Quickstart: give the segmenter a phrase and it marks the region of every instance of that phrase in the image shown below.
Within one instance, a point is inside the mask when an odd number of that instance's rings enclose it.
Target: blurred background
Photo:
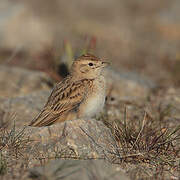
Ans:
[[[180,67],[180,0],[46,0],[0,0],[0,151],[0,177],[5,172],[4,179],[30,179],[29,168],[41,165],[53,158],[66,157],[66,153],[74,158],[86,159],[93,156],[93,158],[104,157],[109,161],[121,165],[115,170],[127,172],[133,180],[140,179],[178,179],[180,175]],[[80,121],[80,127],[87,136],[82,136],[75,126],[79,124],[73,120],[69,125],[66,132],[66,122],[63,126],[62,138],[55,132],[50,133],[50,128],[34,131],[33,137],[37,137],[38,141],[31,141],[31,131],[24,128],[39,114],[47,100],[54,84],[66,76],[73,60],[87,51],[110,62],[112,67],[106,70],[107,88],[106,103],[102,113],[96,119],[105,123],[92,126],[93,121]],[[52,179],[56,179],[63,168],[53,162],[52,169],[47,166],[48,171],[43,167],[43,173],[32,173],[32,177],[40,179],[50,178],[52,173]],[[100,163],[97,167],[102,167],[102,170],[95,167],[91,171],[88,166],[88,179],[97,179],[105,169]],[[67,175],[60,175],[66,178],[69,174],[69,166],[73,168],[73,164],[64,168]],[[107,179],[116,174],[107,166],[109,170]],[[73,172],[83,173],[74,168],[70,173],[75,180]],[[118,154],[114,157],[106,156],[106,151],[111,155]],[[15,127],[22,130],[16,134]],[[104,124],[109,127],[112,133],[106,128]],[[23,177],[27,172],[28,178]],[[77,135],[71,137],[75,132]],[[103,134],[107,134],[107,139]],[[111,144],[109,138],[113,140]]]
[[[180,0],[175,0],[171,1],[167,0],[153,0],[149,1],[135,0],[90,0],[67,0],[69,1],[55,0],[51,1],[45,0],[0,0],[0,64],[5,64],[9,66],[18,66],[23,68],[43,71],[50,75],[55,81],[59,81],[67,73],[61,66],[62,62],[69,65],[73,58],[85,52],[90,52],[112,62],[112,67],[121,71],[134,72],[152,79],[157,84],[161,87],[176,86],[180,86]],[[63,75],[61,71],[65,71]]]

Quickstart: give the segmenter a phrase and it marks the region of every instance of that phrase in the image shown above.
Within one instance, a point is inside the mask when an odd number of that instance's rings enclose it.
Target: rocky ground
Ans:
[[[180,37],[179,10],[180,4],[178,0],[171,2],[167,0],[163,1],[137,2],[131,0],[95,1],[83,2],[79,0],[62,3],[58,0],[50,3],[46,1],[12,1],[2,0],[0,8],[0,104],[0,179],[77,179],[82,178],[86,180],[101,179],[179,179],[180,175],[180,73],[180,46],[179,41]],[[106,103],[103,112],[93,119],[80,119],[40,128],[27,126],[32,119],[36,117],[46,102],[54,84],[59,81],[68,74],[68,70],[73,59],[85,52],[91,52],[111,62],[111,67],[106,70],[107,88]]]

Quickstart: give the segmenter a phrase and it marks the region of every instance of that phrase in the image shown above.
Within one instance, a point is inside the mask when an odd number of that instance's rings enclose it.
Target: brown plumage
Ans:
[[[40,114],[30,123],[30,126],[47,126],[55,123],[60,122],[67,120],[70,120],[83,117],[91,117],[95,115],[102,108],[104,104],[105,94],[105,80],[101,72],[103,67],[105,67],[107,63],[102,61],[98,58],[92,55],[88,54],[80,57],[75,60],[72,66],[70,75],[64,79],[54,87],[53,91],[49,97],[47,102]]]

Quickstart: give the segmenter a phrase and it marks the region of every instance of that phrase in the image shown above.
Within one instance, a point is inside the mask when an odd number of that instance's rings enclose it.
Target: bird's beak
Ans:
[[[103,61],[102,64],[103,67],[109,66],[111,64],[108,62]]]

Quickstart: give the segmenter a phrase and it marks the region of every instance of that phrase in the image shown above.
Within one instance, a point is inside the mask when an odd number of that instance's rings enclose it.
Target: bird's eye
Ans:
[[[93,66],[93,63],[90,63],[87,65],[92,66]]]

